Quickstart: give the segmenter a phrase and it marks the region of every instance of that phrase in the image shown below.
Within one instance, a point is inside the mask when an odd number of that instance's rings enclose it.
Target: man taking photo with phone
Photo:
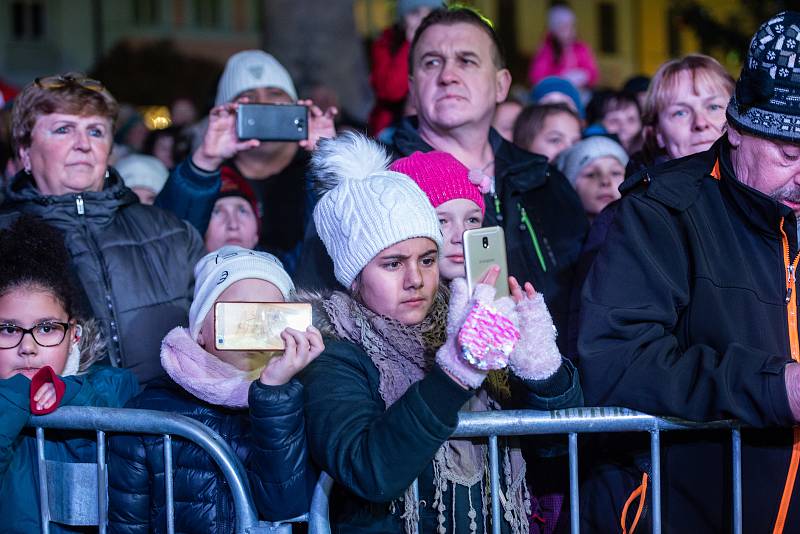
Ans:
[[[218,85],[216,104],[209,114],[208,126],[201,144],[188,159],[177,166],[156,201],[157,205],[170,210],[193,223],[203,235],[207,226],[224,177],[244,179],[256,194],[260,231],[257,247],[279,257],[290,274],[294,271],[301,250],[304,230],[313,208],[313,198],[307,186],[305,175],[309,154],[319,137],[335,137],[334,118],[337,111],[334,107],[323,112],[309,100],[297,100],[296,90],[288,71],[271,55],[259,50],[246,50],[230,56]],[[277,141],[239,140],[236,125],[237,110],[241,104],[272,104],[285,105],[296,104],[308,107],[308,138],[297,142]]]

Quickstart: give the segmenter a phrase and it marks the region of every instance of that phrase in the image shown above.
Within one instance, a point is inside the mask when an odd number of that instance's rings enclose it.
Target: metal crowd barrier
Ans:
[[[259,534],[292,532],[290,523],[259,522],[253,503],[246,475],[240,461],[231,448],[218,434],[201,423],[188,417],[162,411],[66,406],[49,415],[31,417],[27,426],[36,428],[41,519],[42,533],[49,534],[51,521],[65,522],[75,518],[78,522],[67,524],[98,525],[100,534],[106,533],[108,518],[108,480],[106,468],[106,432],[163,436],[167,513],[167,532],[174,533],[174,520],[172,466],[172,437],[177,436],[192,442],[204,449],[220,468],[232,493],[236,519],[235,534]],[[52,462],[45,458],[45,429],[96,431],[97,463],[79,464]],[[88,507],[96,508],[96,512],[89,513]],[[77,491],[77,495],[65,495],[71,491]],[[305,521],[304,516],[291,521]]]
[[[460,413],[458,426],[452,437],[488,437],[489,446],[491,502],[491,518],[502,518],[500,499],[500,474],[498,448],[498,436],[515,436],[561,434],[568,434],[571,533],[576,534],[580,533],[579,514],[578,462],[578,433],[650,432],[651,454],[651,478],[649,483],[653,534],[661,534],[660,447],[660,432],[667,431],[728,429],[732,433],[733,515],[733,534],[742,534],[741,451],[740,424],[735,421],[718,421],[706,423],[695,423],[667,417],[657,417],[622,408],[575,408],[555,411],[538,411],[526,410]],[[312,508],[310,525],[328,518],[327,501],[315,499]],[[492,534],[501,534],[501,521],[492,520]],[[331,491],[332,482],[328,476],[329,482],[324,487],[327,492]]]

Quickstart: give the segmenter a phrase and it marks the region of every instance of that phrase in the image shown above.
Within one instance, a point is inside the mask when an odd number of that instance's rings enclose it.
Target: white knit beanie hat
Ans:
[[[574,187],[581,170],[595,160],[604,157],[615,157],[625,169],[630,158],[621,145],[608,137],[598,135],[589,137],[578,142],[558,155],[554,164],[566,177],[570,183]]]
[[[289,72],[271,55],[261,50],[245,50],[232,55],[228,60],[219,82],[216,96],[215,105],[220,105],[234,100],[238,95],[247,90],[264,87],[273,87],[285,91],[293,100],[297,100],[297,94]]]
[[[162,190],[168,178],[169,172],[165,165],[157,158],[153,156],[138,154],[132,154],[122,158],[116,163],[114,167],[122,178],[126,186],[130,188],[139,187],[151,190],[157,194]]]
[[[314,219],[317,231],[333,261],[335,278],[348,289],[363,268],[384,249],[411,238],[424,237],[431,239],[442,250],[442,233],[435,211],[425,194],[413,180],[403,174],[387,170],[389,158],[383,147],[365,136],[351,132],[346,132],[335,138],[322,140],[312,156],[312,172],[318,189],[325,191],[314,209]]]
[[[291,279],[284,269],[280,261],[274,256],[268,253],[228,245],[208,254],[199,260],[195,267],[195,287],[194,298],[189,311],[189,326],[192,339],[196,339],[203,322],[221,293],[235,282],[245,279],[256,279],[270,282],[278,288],[285,300],[289,300],[295,288]]]

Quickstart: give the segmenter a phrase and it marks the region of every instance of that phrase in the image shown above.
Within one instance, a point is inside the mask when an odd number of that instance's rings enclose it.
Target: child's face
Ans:
[[[536,135],[528,148],[529,152],[545,155],[551,163],[558,154],[570,147],[581,139],[580,123],[571,115],[567,113],[561,112],[547,116],[540,131]]]
[[[198,344],[202,346],[205,351],[228,363],[240,369],[250,371],[264,366],[269,356],[267,352],[233,351],[227,350],[223,351],[217,350],[214,343],[215,321],[214,307],[213,306],[205,318],[198,335]],[[285,302],[284,298],[278,287],[267,281],[256,279],[243,279],[234,283],[223,291],[215,302]]]
[[[595,160],[582,168],[575,183],[576,191],[581,200],[588,217],[591,219],[595,216],[610,203],[621,196],[618,189],[624,178],[624,166],[614,157],[606,156]]]
[[[479,206],[470,200],[460,198],[450,200],[441,204],[435,209],[442,229],[444,245],[440,257],[439,271],[442,278],[447,281],[465,276],[465,269],[463,251],[463,231],[481,227],[484,218]]]
[[[602,118],[602,124],[608,133],[617,135],[622,145],[628,150],[631,142],[642,129],[641,117],[639,111],[635,105],[630,104],[619,109],[609,112]]]
[[[12,326],[28,329],[33,328],[39,342],[49,344],[58,338],[62,327],[54,323],[69,323],[70,318],[60,302],[48,290],[32,288],[15,288],[0,296],[0,334],[0,347],[12,345],[19,339],[14,336]],[[40,346],[29,333],[24,334],[18,345],[12,348],[0,348],[0,379],[7,379],[17,374],[22,374],[30,378],[41,368],[49,365],[58,375],[63,372],[71,344],[77,341],[74,337],[74,327],[70,324],[67,329],[61,342],[51,347]]]

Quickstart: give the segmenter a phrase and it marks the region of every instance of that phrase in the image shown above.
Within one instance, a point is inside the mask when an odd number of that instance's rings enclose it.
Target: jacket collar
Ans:
[[[491,127],[489,133],[489,142],[495,157],[495,174],[497,180],[514,191],[526,191],[543,186],[546,182],[549,173],[547,159],[543,156],[524,151],[506,140]],[[394,135],[394,146],[401,157],[408,156],[417,151],[426,152],[435,150],[419,136],[417,116],[404,118]]]
[[[97,192],[71,193],[63,195],[42,195],[37,188],[31,175],[21,171],[14,177],[7,188],[3,207],[11,210],[34,214],[53,220],[72,220],[79,215],[79,202],[82,202],[83,216],[99,224],[110,221],[119,209],[131,204],[138,203],[138,197],[124,183],[116,171],[109,167],[109,176],[105,180],[103,190]]]
[[[745,220],[760,232],[773,236],[780,233],[780,223],[782,217],[785,221],[784,226],[791,243],[795,243],[795,217],[793,211],[788,207],[765,194],[751,187],[744,184],[737,179],[730,158],[730,146],[726,136],[715,144],[719,158],[721,175],[720,182],[720,191],[730,203],[740,214],[743,220]]]

